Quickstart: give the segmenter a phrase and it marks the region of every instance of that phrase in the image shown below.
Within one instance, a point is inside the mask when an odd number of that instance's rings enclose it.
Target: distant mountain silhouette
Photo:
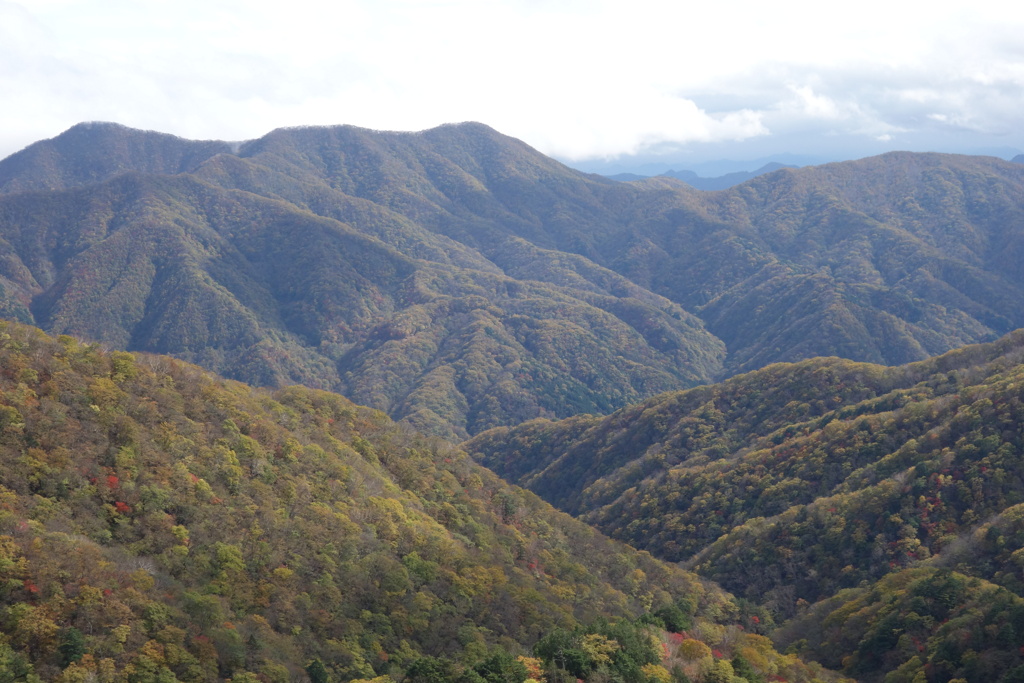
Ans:
[[[763,166],[753,172],[735,172],[717,177],[702,177],[692,171],[685,170],[679,171],[671,170],[658,175],[679,179],[696,189],[705,190],[719,190],[728,188],[756,177],[760,175],[784,168],[797,168],[794,166],[773,162]],[[607,176],[611,179],[622,182],[627,181],[641,180],[649,176],[644,176],[626,173]]]

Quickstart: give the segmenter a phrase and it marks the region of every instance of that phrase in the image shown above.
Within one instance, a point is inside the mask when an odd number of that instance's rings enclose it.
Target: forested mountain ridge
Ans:
[[[503,245],[502,258],[509,275],[476,251],[430,231],[378,205],[306,181],[292,164],[283,172],[220,153],[194,174],[166,175],[127,173],[90,185],[57,192],[26,191],[0,196],[0,236],[6,257],[0,267],[7,316],[125,348],[171,353],[257,384],[303,383],[338,390],[433,432],[458,438],[496,424],[513,424],[531,417],[605,411],[660,391],[705,381],[721,368],[722,345],[681,308],[580,257],[541,250],[516,237]],[[250,171],[271,173],[263,194],[212,185],[201,176],[239,163]],[[318,201],[319,213],[273,196],[282,194],[297,202]]]
[[[761,367],[775,361],[834,355],[865,361],[897,364],[917,360],[969,343],[992,339],[1024,325],[1024,282],[1018,265],[1024,252],[1024,175],[1020,166],[992,158],[934,154],[892,153],[869,159],[770,173],[722,192],[674,194],[677,204],[639,222],[603,263],[693,311],[728,345],[728,373]]]
[[[271,393],[224,380],[170,357],[109,353],[66,336],[54,339],[31,327],[2,322],[0,330],[0,675],[9,680],[101,681],[344,681],[356,679],[425,680],[494,681],[523,681],[528,670],[513,657],[537,654],[526,663],[559,680],[568,665],[576,678],[614,674],[631,683],[667,680],[672,667],[702,681],[743,666],[758,676],[777,675],[796,682],[835,678],[774,651],[764,637],[745,634],[740,625],[750,616],[731,597],[694,576],[614,541],[501,480],[440,439],[420,435],[337,395],[296,386]],[[559,644],[559,661],[545,645]],[[665,625],[688,635],[670,637]]]
[[[481,124],[449,125],[418,133],[386,133],[347,126],[283,129],[245,143],[192,142],[107,124],[87,124],[0,161],[1,313],[21,320],[131,348],[176,354],[241,379],[262,384],[296,381],[337,390],[423,429],[455,438],[528,419],[612,410],[651,395],[787,360],[827,355],[891,364],[921,359],[965,344],[993,339],[1024,324],[1024,283],[1022,279],[1024,183],[1021,166],[990,158],[900,153],[813,168],[778,170],[722,192],[700,192],[668,178],[621,184],[574,171]],[[26,244],[27,228],[50,235],[44,244]]]
[[[718,384],[660,396],[604,417],[580,416],[559,422],[541,421],[485,432],[464,445],[468,453],[510,480],[520,482],[611,535],[686,566],[769,610],[778,622],[795,619],[778,634],[782,645],[796,644],[821,661],[865,680],[909,681],[931,661],[927,680],[993,680],[1024,665],[1016,648],[1024,645],[1024,579],[1019,565],[1024,550],[1020,509],[1024,496],[1024,332],[1018,331],[992,344],[966,347],[923,362],[889,368],[832,358],[774,365]],[[969,664],[965,652],[987,653]],[[992,600],[974,602],[978,590]],[[906,679],[893,672],[906,664]]]

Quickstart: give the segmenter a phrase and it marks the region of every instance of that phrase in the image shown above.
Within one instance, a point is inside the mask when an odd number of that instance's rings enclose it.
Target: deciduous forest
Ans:
[[[418,133],[386,133],[347,126],[282,129],[243,143],[192,140],[110,124],[82,124],[0,161],[0,349],[0,681],[416,683],[752,683],[856,680],[871,683],[1024,681],[1024,307],[1024,166],[988,157],[901,153],[810,168],[781,168],[720,191],[700,191],[668,176],[625,182],[579,173],[481,124],[449,125]]]

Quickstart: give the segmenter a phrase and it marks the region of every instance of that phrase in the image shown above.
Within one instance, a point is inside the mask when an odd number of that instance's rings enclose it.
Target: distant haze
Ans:
[[[859,158],[895,149],[996,154],[1005,158],[1024,150],[1024,132],[1018,124],[1024,101],[1024,66],[1019,37],[1024,34],[1023,6],[993,2],[864,2],[823,13],[821,4],[800,0],[778,3],[744,0],[720,5],[641,0],[629,4],[607,0],[502,0],[484,3],[467,0],[343,0],[327,5],[300,0],[284,6],[264,0],[184,0],[174,3],[115,0],[0,0],[0,88],[6,108],[0,134],[0,157],[87,120],[112,121],[196,139],[247,140],[275,127],[347,123],[376,129],[419,130],[447,122],[478,120],[584,169],[630,155],[681,169],[720,159],[753,160],[788,154],[827,160]]]

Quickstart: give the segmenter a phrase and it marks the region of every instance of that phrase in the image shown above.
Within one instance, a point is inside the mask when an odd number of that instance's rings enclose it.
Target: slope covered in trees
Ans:
[[[1024,168],[991,158],[930,154],[893,153],[864,160],[773,172],[719,193],[674,193],[676,207],[663,207],[639,221],[603,263],[694,311],[729,346],[729,372],[753,369],[775,361],[834,355],[865,361],[895,364],[921,359],[968,343],[992,338],[1022,326],[1022,279],[1018,267],[1024,244],[1021,220]]]
[[[816,168],[780,170],[722,192],[702,193],[665,179],[615,185],[571,171],[517,142],[475,123],[410,134],[382,134],[349,128],[278,131],[241,149],[239,161],[224,154],[197,172],[221,182],[260,192],[268,176],[239,171],[257,165],[275,173],[275,184],[291,201],[312,203],[307,194],[297,194],[280,178],[294,178],[363,198],[475,249],[505,269],[503,254],[511,239],[521,238],[541,248],[574,253],[614,270],[698,314],[729,349],[728,372],[752,369],[773,362],[828,354],[890,364],[916,360],[972,342],[992,339],[1024,324],[1024,284],[1015,265],[1024,248],[1021,221],[1024,168],[996,159],[948,155],[898,154]]]
[[[1024,324],[1024,284],[1018,264],[1023,257],[1024,168],[997,159],[901,153],[814,168],[782,169],[725,191],[703,193],[666,178],[622,184],[578,173],[479,123],[446,126],[418,133],[385,133],[345,126],[278,130],[246,143],[195,142],[108,124],[84,124],[0,161],[0,314],[127,348],[171,353],[258,385],[294,381],[337,390],[421,428],[456,437],[534,417],[606,412],[665,390],[678,389],[783,360],[829,355],[890,364],[917,360],[972,342],[987,341]]]
[[[115,124],[99,122],[79,124],[56,138],[38,142],[0,162],[0,192],[60,190],[103,181],[131,171],[164,174],[175,174],[194,170],[198,165],[216,154],[230,152],[233,145],[218,141],[189,141],[171,135],[133,129]]]
[[[106,353],[68,337],[50,338],[33,328],[2,322],[0,335],[0,674],[6,680],[113,681],[340,681],[371,678],[428,680],[438,669],[466,681],[523,681],[526,664],[549,668],[554,677],[571,663],[556,660],[556,653],[575,652],[570,669],[599,678],[612,669],[627,681],[667,680],[674,656],[681,672],[708,681],[733,658],[753,666],[758,675],[784,675],[791,680],[816,680],[819,674],[738,628],[744,612],[730,597],[696,577],[608,539],[522,490],[511,487],[441,440],[419,435],[335,394],[295,387],[268,393],[216,378],[200,369],[166,357]],[[688,629],[688,651],[660,628]],[[537,659],[516,664],[538,641]]]
[[[1024,661],[1018,648],[1019,635],[1024,627],[1024,600],[1017,594],[978,578],[930,567],[920,567],[892,573],[869,586],[846,589],[804,611],[774,635],[777,641],[845,670],[859,680],[910,683],[917,681],[1017,681],[1024,673]]]
[[[657,392],[705,381],[720,369],[723,347],[680,307],[578,257],[548,253],[519,240],[503,249],[510,276],[478,253],[363,203],[359,215],[319,216],[293,203],[211,185],[195,176],[128,173],[96,184],[58,192],[22,192],[0,196],[0,245],[5,253],[0,273],[7,315],[58,333],[73,333],[122,348],[171,353],[255,384],[274,385],[295,382],[342,391],[427,431],[460,438],[495,424],[513,424],[532,417],[606,411]],[[390,231],[398,220],[400,236],[386,245],[368,224]],[[297,170],[288,181],[306,189]],[[358,228],[339,221],[339,217],[357,221]]]
[[[852,675],[874,680],[906,664],[909,682],[929,662],[947,667],[926,680],[990,680],[991,671],[1024,666],[1017,649],[1024,644],[1021,513],[1024,491],[1024,333],[1017,332],[991,345],[967,347],[924,362],[889,368],[830,358],[776,365],[719,384],[661,396],[605,417],[577,417],[562,422],[538,421],[483,433],[464,446],[480,461],[620,539],[691,568],[768,610],[777,624],[794,617],[785,646],[804,638],[807,653]],[[934,573],[894,576],[910,567],[954,570],[1003,587],[1004,611],[984,617],[963,582],[942,609],[965,630],[955,632],[936,617],[907,628],[924,648],[911,654],[897,632],[916,604],[894,604],[908,583]],[[976,668],[962,660],[971,648],[977,654],[995,648]],[[895,634],[890,642],[867,643],[872,629]],[[822,623],[836,627],[811,639],[806,634]],[[953,652],[940,643],[966,635]],[[995,585],[974,582],[976,590],[995,591]],[[1003,631],[1000,640],[988,638],[992,629]]]

